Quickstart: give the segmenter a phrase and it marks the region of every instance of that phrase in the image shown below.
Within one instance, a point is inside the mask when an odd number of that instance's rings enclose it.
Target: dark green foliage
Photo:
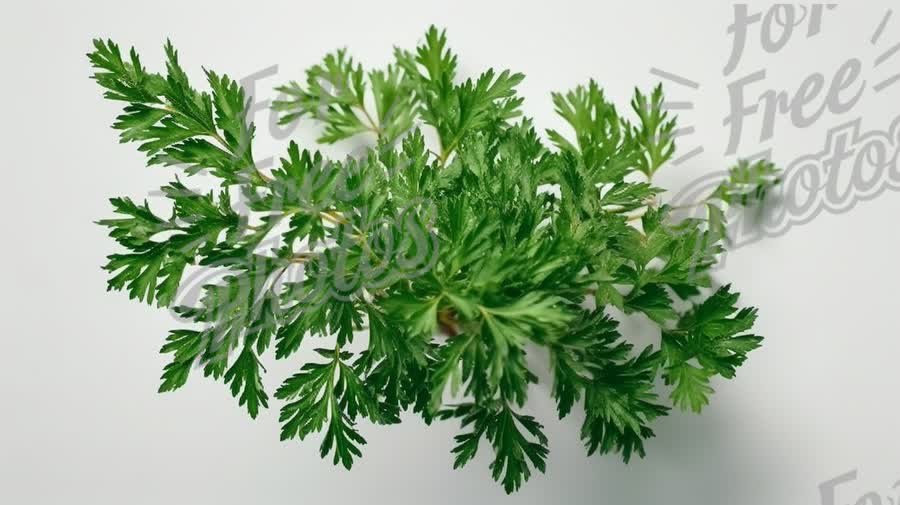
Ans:
[[[455,456],[454,468],[460,468],[466,465],[476,454],[482,438],[486,438],[493,448],[496,456],[490,466],[493,478],[502,483],[506,492],[511,493],[518,490],[523,482],[531,476],[531,467],[545,473],[545,462],[548,452],[548,439],[542,432],[543,426],[532,417],[516,413],[508,405],[497,402],[486,402],[482,404],[463,404],[444,411],[439,415],[442,419],[459,418],[463,428],[470,428],[470,430],[455,437],[457,444],[453,451]]]
[[[247,118],[249,99],[234,79],[206,70],[209,91],[197,91],[168,43],[165,74],[147,72],[133,49],[126,57],[113,42],[96,41],[90,58],[106,97],[126,103],[115,125],[123,142],[137,142],[151,165],[178,165],[182,179],[207,171],[221,182],[220,190],[199,192],[177,178],[160,192],[172,208],[170,218],[128,198],[111,199],[116,218],[99,221],[125,251],[108,256],[109,289],[128,291],[129,297],[170,308],[194,328],[173,329],[161,351],[172,359],[163,372],[160,392],[181,388],[195,368],[224,383],[253,418],[268,406],[264,360],[296,358],[311,346],[319,356],[281,384],[272,396],[281,402],[282,440],[321,434],[321,453],[349,469],[362,452],[361,420],[389,425],[411,410],[427,421],[459,419],[464,432],[456,437],[456,468],[473,460],[483,440],[493,450],[492,473],[508,493],[519,489],[535,470],[544,471],[549,446],[540,421],[522,413],[537,375],[528,354],[541,345],[548,350],[558,416],[579,415],[587,454],[617,452],[626,460],[644,454],[653,421],[675,407],[697,411],[709,403],[713,377],[730,378],[762,339],[750,333],[757,309],[737,307],[737,294],[728,286],[714,290],[711,272],[722,252],[727,222],[720,205],[746,205],[762,200],[777,181],[777,171],[770,162],[740,163],[706,200],[708,218],[677,219],[651,179],[674,154],[674,121],[663,108],[662,88],[633,94],[633,121],[618,112],[595,81],[551,98],[572,132],[547,131],[548,143],[521,112],[520,74],[489,69],[473,80],[457,80],[457,57],[448,49],[445,34],[431,27],[422,45],[411,51],[396,49],[393,64],[367,72],[342,49],[307,71],[305,81],[286,84],[274,106],[285,123],[311,117],[325,127],[319,142],[332,143],[359,136],[372,142],[362,156],[334,161],[293,141],[275,169],[259,171],[252,155],[254,128]],[[637,350],[612,316],[622,312],[648,318],[660,326],[660,345]],[[671,386],[671,403],[655,386],[659,377]],[[199,283],[193,271],[207,272]]]

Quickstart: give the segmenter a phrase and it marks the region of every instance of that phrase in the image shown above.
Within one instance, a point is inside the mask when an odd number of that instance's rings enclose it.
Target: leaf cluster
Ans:
[[[536,471],[544,472],[549,445],[540,421],[523,411],[539,377],[530,354],[545,348],[559,418],[578,413],[586,452],[644,456],[654,421],[676,408],[699,411],[708,404],[714,376],[730,379],[762,338],[751,333],[757,309],[740,307],[731,286],[715,288],[711,273],[723,249],[725,215],[677,220],[652,178],[673,155],[675,120],[665,109],[662,87],[634,92],[630,114],[620,113],[595,81],[550,98],[571,132],[539,132],[521,110],[520,74],[490,69],[471,79],[459,79],[457,60],[443,32],[432,27],[414,50],[394,49],[394,61],[382,69],[366,70],[341,49],[306,71],[306,78],[277,88],[282,96],[273,106],[283,123],[312,119],[323,126],[320,144],[360,137],[369,143],[364,155],[337,160],[292,141],[275,170],[260,171],[251,153],[255,128],[248,118],[250,99],[232,78],[205,70],[208,92],[195,89],[171,44],[167,44],[165,73],[148,72],[133,49],[126,56],[114,42],[97,40],[89,57],[106,98],[125,103],[114,126],[123,142],[135,142],[152,165],[175,166],[186,182],[199,172],[214,175],[221,187],[203,192],[177,178],[160,192],[172,209],[168,216],[126,197],[111,199],[115,217],[99,221],[124,251],[108,256],[109,289],[126,291],[131,298],[173,309],[190,327],[172,330],[161,351],[171,360],[163,372],[160,392],[179,389],[198,371],[225,384],[252,418],[278,399],[283,440],[320,436],[321,455],[349,469],[362,454],[361,422],[393,424],[409,411],[429,422],[458,419],[454,467],[464,467],[486,445],[493,453],[490,472],[511,493]],[[777,181],[777,169],[769,162],[739,163],[709,198],[736,206],[762,200]],[[659,326],[659,345],[637,349],[614,317],[645,317]],[[263,361],[273,353],[275,359],[302,359],[297,371],[269,395]],[[671,387],[668,396],[656,384],[659,378]]]

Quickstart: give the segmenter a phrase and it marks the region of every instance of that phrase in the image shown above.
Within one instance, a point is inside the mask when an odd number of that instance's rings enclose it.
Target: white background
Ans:
[[[169,36],[180,51],[183,65],[199,80],[201,65],[239,78],[277,64],[278,74],[259,82],[258,100],[271,99],[273,86],[294,78],[328,51],[344,45],[366,65],[387,63],[393,46],[413,47],[430,23],[446,27],[467,76],[493,65],[524,72],[525,110],[542,127],[560,128],[548,95],[596,77],[623,109],[635,84],[645,88],[657,82],[648,69],[658,67],[701,83],[699,90],[668,84],[671,99],[694,101],[695,109],[682,113],[682,124],[696,126],[696,134],[681,140],[682,153],[699,144],[706,153],[678,167],[668,167],[658,182],[676,187],[725,166],[727,82],[761,68],[769,74],[752,96],[768,88],[794,90],[813,71],[830,76],[848,58],[861,58],[869,85],[900,71],[900,56],[873,71],[871,61],[900,39],[900,13],[895,13],[878,46],[868,41],[892,1],[849,2],[824,15],[822,34],[807,40],[803,29],[776,55],[760,49],[758,24],[751,28],[747,52],[734,75],[721,75],[732,44],[726,31],[733,13],[727,2],[552,2],[479,2],[20,2],[4,4],[0,35],[2,58],[2,254],[0,385],[0,504],[298,504],[302,503],[441,504],[819,504],[819,483],[857,468],[858,478],[838,487],[838,504],[853,504],[863,493],[874,492],[868,503],[896,503],[900,490],[891,488],[900,477],[897,302],[900,198],[890,190],[841,214],[825,212],[807,224],[732,252],[718,279],[733,282],[746,303],[760,307],[758,333],[767,338],[732,382],[718,382],[712,404],[702,416],[677,413],[658,422],[647,458],[625,466],[614,456],[586,458],[578,436],[578,418],[557,422],[544,385],[534,388],[530,401],[552,440],[547,475],[535,477],[510,499],[489,476],[487,447],[464,471],[452,471],[453,422],[427,427],[414,417],[395,427],[361,426],[370,443],[351,474],[318,459],[318,441],[279,443],[276,408],[251,421],[222,385],[197,377],[175,394],[157,395],[158,376],[167,359],[157,352],[174,319],[168,314],[105,291],[106,276],[99,267],[116,246],[93,221],[109,216],[109,196],[141,197],[173,177],[169,168],[147,168],[133,145],[120,145],[110,126],[120,106],[101,99],[85,57],[95,36],[138,47],[148,67],[161,70],[163,41]],[[866,129],[886,129],[900,111],[900,85],[879,94],[866,92],[855,109],[839,116],[826,112],[816,124],[802,129],[779,117],[773,141],[759,145],[752,125],[745,132],[744,153],[770,147],[781,164],[823,148],[827,129],[860,116]],[[259,113],[258,157],[280,153],[286,141],[270,132],[268,113]],[[270,366],[269,387],[299,364]],[[298,130],[292,137],[309,146],[312,137]],[[769,4],[751,3],[754,13]]]

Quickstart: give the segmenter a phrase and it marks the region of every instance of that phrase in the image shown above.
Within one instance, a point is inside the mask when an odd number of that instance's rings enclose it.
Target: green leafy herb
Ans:
[[[457,79],[457,56],[449,50],[444,32],[431,27],[419,48],[395,50],[393,63],[368,72],[341,49],[306,71],[306,79],[277,88],[282,95],[273,105],[283,123],[312,119],[323,126],[320,144],[355,138],[368,146],[360,157],[330,160],[307,141],[291,142],[276,169],[261,170],[253,157],[254,126],[249,120],[249,98],[231,77],[207,70],[205,86],[191,82],[172,45],[167,43],[164,73],[147,71],[134,50],[124,54],[115,43],[97,40],[89,57],[106,98],[125,104],[114,126],[123,142],[136,143],[150,164],[175,167],[174,181],[160,188],[160,203],[111,198],[114,217],[99,221],[123,250],[108,257],[109,289],[126,291],[130,297],[173,310],[189,326],[172,330],[161,350],[171,360],[163,371],[160,393],[181,388],[195,370],[224,383],[252,418],[279,400],[282,440],[319,436],[322,456],[350,469],[366,443],[360,423],[393,424],[408,410],[428,422],[455,419],[463,426],[454,451],[456,468],[473,461],[483,443],[493,454],[490,470],[507,492],[515,492],[536,471],[544,472],[550,445],[540,420],[524,413],[531,385],[539,381],[528,354],[545,347],[559,418],[579,412],[586,452],[644,457],[653,422],[674,407],[698,412],[710,402],[714,377],[730,378],[763,339],[751,333],[757,309],[738,307],[738,295],[728,286],[715,289],[712,271],[723,249],[728,219],[721,206],[743,206],[762,201],[778,181],[778,171],[771,162],[739,162],[703,204],[707,217],[678,219],[652,178],[673,157],[675,120],[665,109],[662,87],[634,94],[629,115],[620,114],[595,81],[550,98],[571,132],[546,131],[546,139],[521,112],[520,74],[489,69],[470,80]],[[622,312],[651,320],[660,327],[660,345],[637,350],[612,316]],[[269,393],[266,359],[295,359],[309,348],[318,355]],[[202,190],[198,172],[212,175],[221,187]],[[669,394],[656,387],[658,377],[669,385]]]
[[[774,164],[766,160],[759,160],[753,163],[746,160],[741,160],[736,165],[729,169],[728,178],[720,184],[712,195],[710,199],[718,199],[728,204],[746,206],[750,204],[764,200],[770,190],[780,182],[779,171]]]

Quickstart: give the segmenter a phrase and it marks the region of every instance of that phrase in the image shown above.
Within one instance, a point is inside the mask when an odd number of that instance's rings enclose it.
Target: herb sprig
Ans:
[[[112,41],[97,40],[89,57],[106,98],[126,103],[114,126],[123,142],[136,142],[150,165],[176,166],[185,180],[203,171],[220,180],[219,191],[199,192],[178,178],[161,189],[173,208],[169,218],[126,197],[111,200],[116,217],[99,221],[124,251],[108,257],[109,289],[126,291],[132,299],[171,308],[194,326],[172,330],[161,350],[172,358],[162,374],[161,393],[181,388],[196,370],[225,384],[253,418],[274,399],[281,401],[282,440],[320,435],[322,455],[349,469],[363,453],[359,423],[396,424],[405,410],[421,415],[427,421],[458,419],[454,467],[463,467],[486,445],[495,453],[489,469],[507,492],[517,491],[535,470],[544,472],[549,446],[540,420],[521,411],[538,377],[525,357],[536,347],[546,348],[559,418],[583,410],[582,438],[588,453],[644,456],[653,421],[676,407],[699,412],[708,404],[714,377],[730,378],[763,339],[751,332],[757,309],[738,307],[738,295],[729,284],[715,289],[711,275],[726,238],[726,207],[760,202],[779,180],[771,162],[740,162],[705,201],[707,216],[677,219],[652,177],[673,157],[676,121],[665,109],[662,87],[633,94],[631,119],[617,110],[594,80],[551,99],[572,132],[546,131],[547,142],[521,112],[522,98],[516,93],[524,75],[490,69],[475,78],[461,80],[444,32],[432,27],[414,51],[396,49],[390,66],[368,71],[341,49],[307,71],[305,81],[285,84],[274,106],[284,124],[309,118],[323,125],[320,144],[359,138],[370,142],[363,156],[334,160],[292,141],[276,170],[260,170],[251,154],[255,129],[248,119],[250,99],[232,78],[206,70],[207,92],[192,85],[171,43],[166,44],[165,73],[148,72],[133,49],[125,55]],[[265,388],[263,358],[290,359],[305,345],[314,349],[318,359],[304,364],[270,394]],[[641,314],[660,326],[660,345],[639,349],[620,330],[614,314]],[[181,305],[189,266],[221,271],[221,280],[203,284],[194,304]],[[672,388],[667,400],[653,384],[659,376]]]

